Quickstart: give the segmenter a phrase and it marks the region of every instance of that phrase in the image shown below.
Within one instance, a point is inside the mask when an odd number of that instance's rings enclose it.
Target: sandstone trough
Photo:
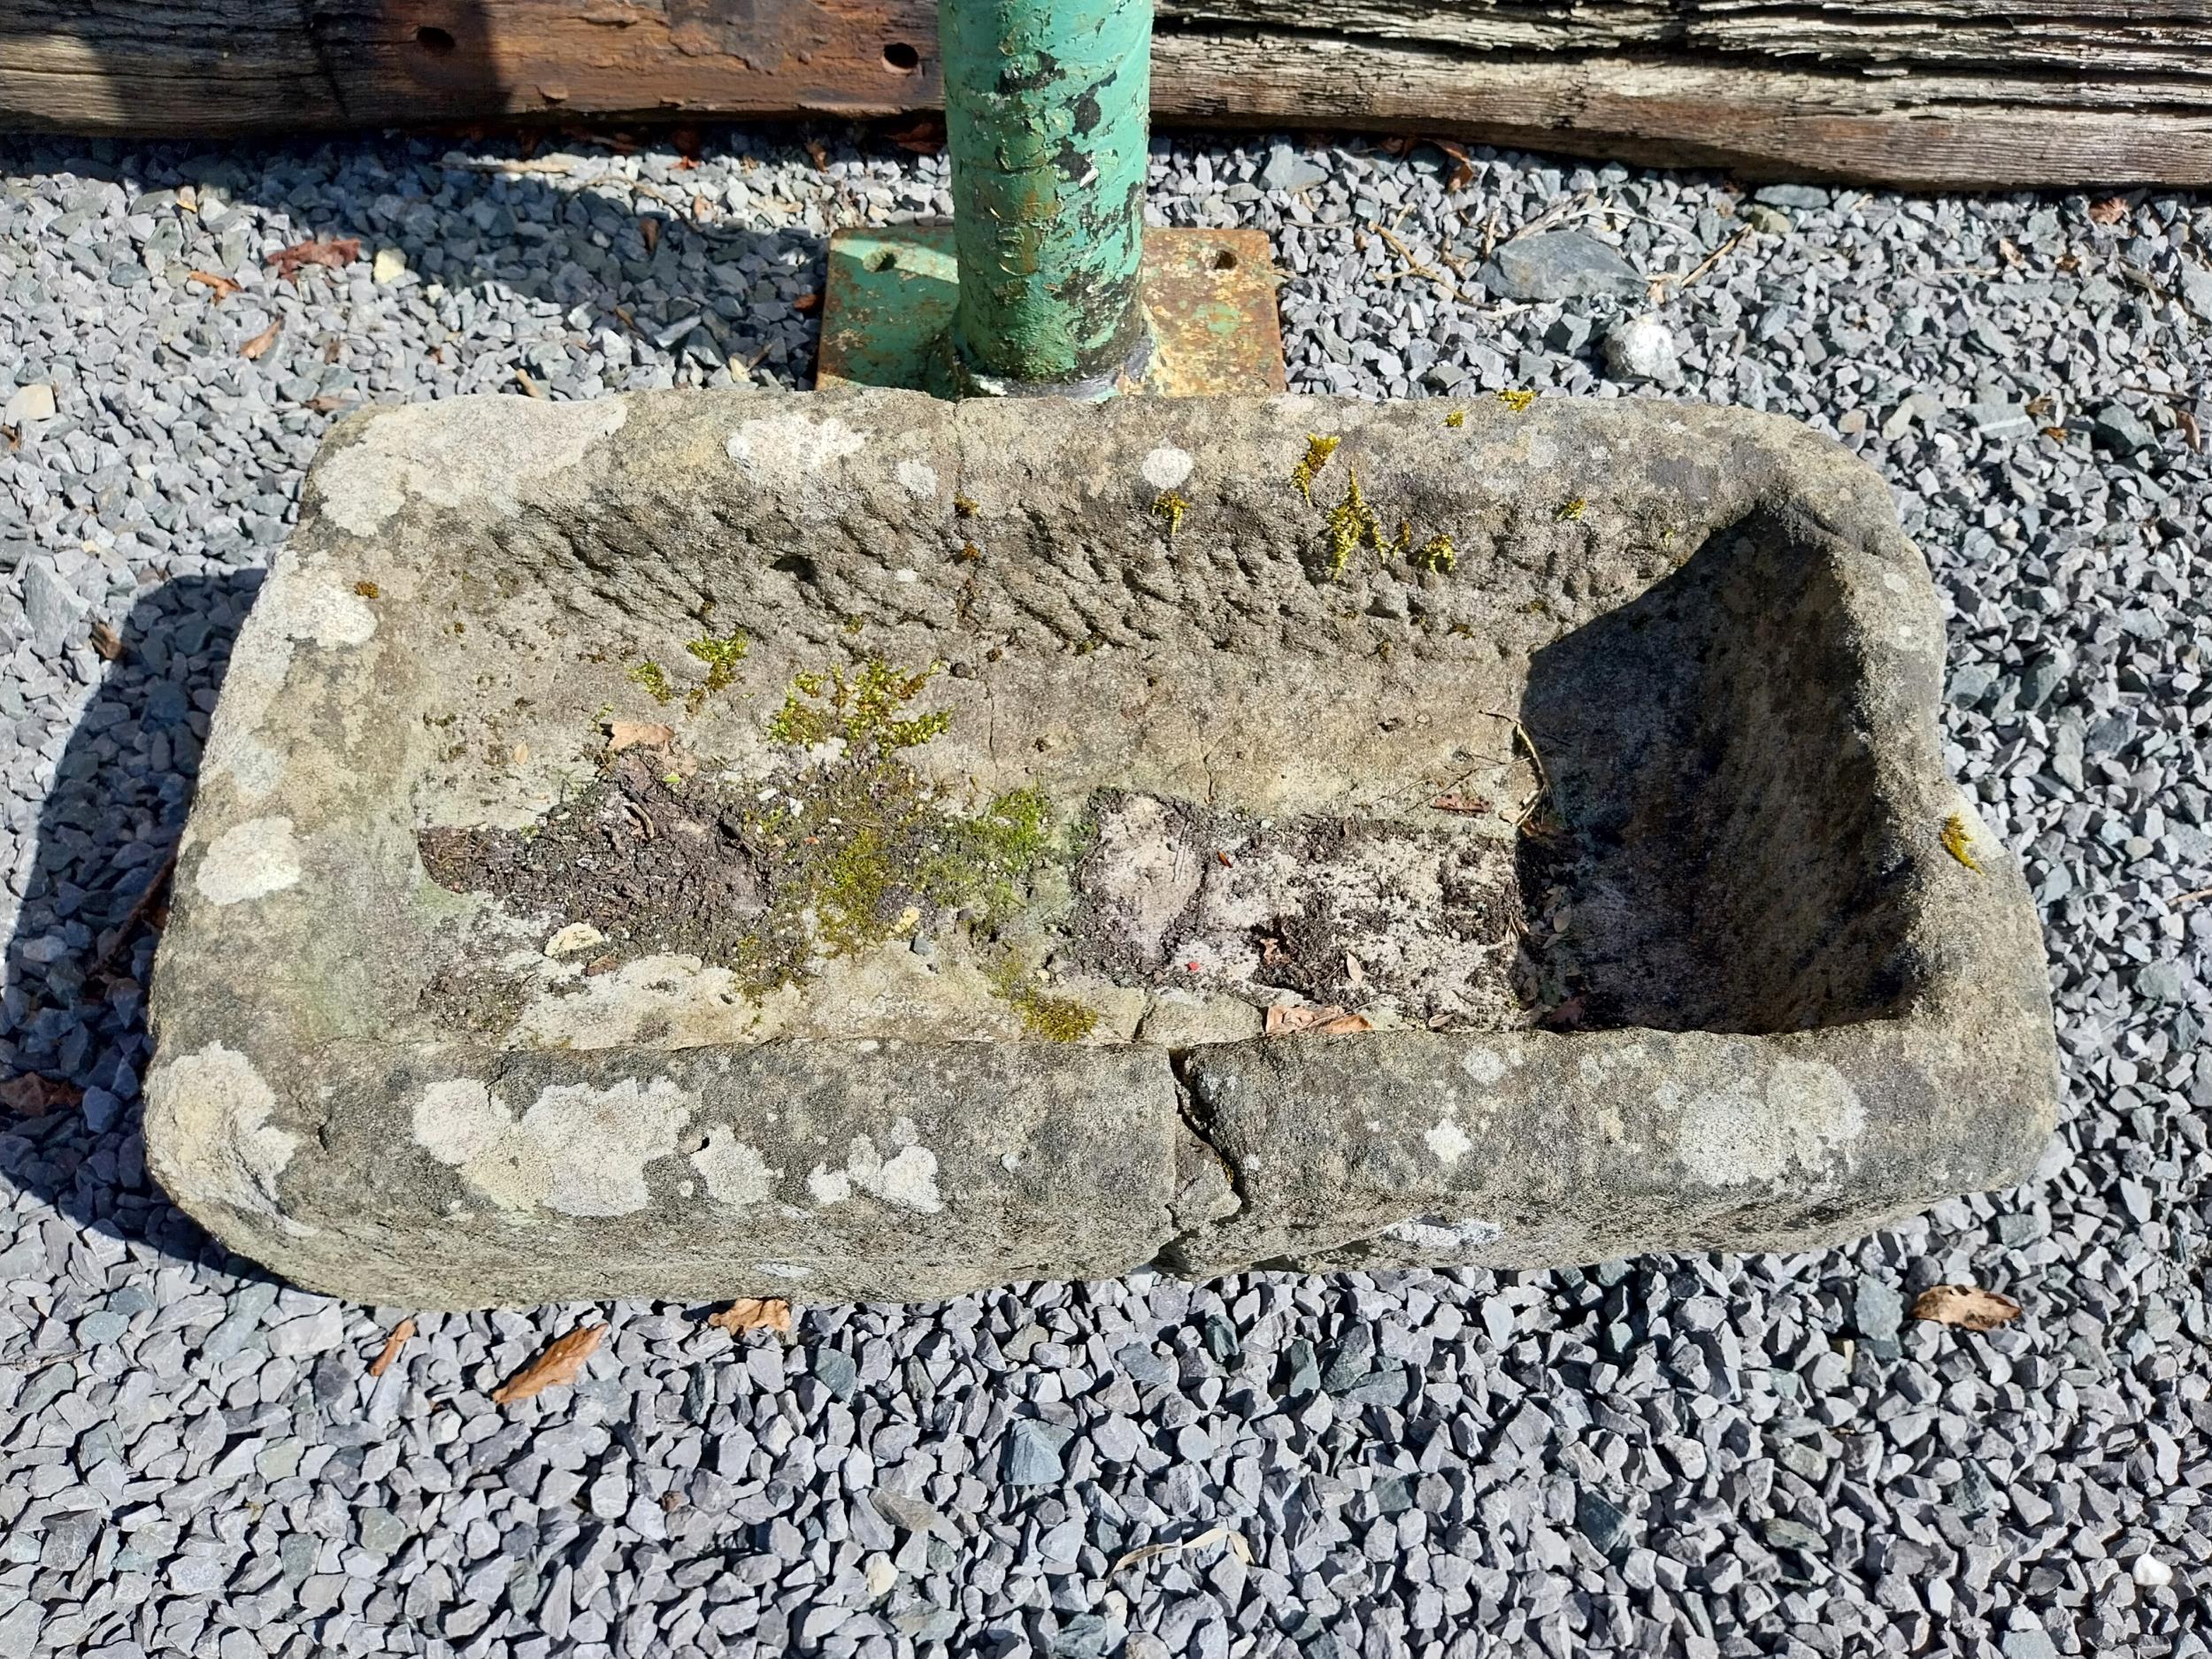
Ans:
[[[1630,401],[1374,404],[1294,397],[1064,405],[828,392],[654,394],[572,405],[494,396],[370,412],[339,429],[312,471],[301,526],[242,632],[206,750],[156,984],[147,1148],[165,1188],[224,1241],[303,1285],[372,1302],[457,1308],[614,1295],[910,1300],[1021,1279],[1168,1268],[1568,1263],[1646,1250],[1810,1246],[2032,1169],[2054,1122],[2057,1077],[2039,930],[2017,868],[1944,772],[1935,719],[1944,645],[1931,581],[1872,471],[1792,423],[1745,412]]]

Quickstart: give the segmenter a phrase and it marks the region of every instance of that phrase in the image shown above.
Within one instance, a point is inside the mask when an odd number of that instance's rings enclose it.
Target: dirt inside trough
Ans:
[[[1253,1006],[1340,1010],[1383,1026],[1509,1029],[1563,998],[1532,948],[1521,885],[1530,861],[1507,824],[1469,812],[1428,810],[1417,821],[1317,815],[1270,819],[1158,795],[1109,789],[1057,805],[1028,787],[970,804],[943,794],[907,757],[944,731],[950,717],[905,713],[929,677],[877,665],[806,678],[768,730],[783,743],[787,764],[767,779],[715,776],[665,737],[605,753],[595,779],[526,829],[438,827],[418,832],[424,868],[442,887],[491,895],[505,911],[542,923],[589,977],[648,956],[680,954],[728,971],[752,1000],[820,978],[832,961],[901,941],[926,956],[953,937],[1034,1034],[1065,1040],[1090,1035],[1097,1017],[1078,999],[1084,982],[1232,998]],[[428,1000],[477,1030],[511,1023],[523,996],[483,964],[450,968],[428,987]]]

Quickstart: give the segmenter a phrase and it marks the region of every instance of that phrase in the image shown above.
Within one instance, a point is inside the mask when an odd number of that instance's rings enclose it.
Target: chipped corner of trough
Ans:
[[[1301,396],[1039,409],[853,393],[652,393],[575,405],[471,397],[347,422],[316,463],[301,527],[249,619],[211,734],[157,975],[146,1140],[157,1179],[221,1240],[304,1285],[366,1301],[460,1308],[621,1294],[910,1301],[1022,1279],[1249,1268],[1568,1264],[1646,1250],[1801,1248],[1846,1237],[1955,1194],[2023,1179],[2052,1130],[2059,1087],[2039,933],[2020,871],[1943,770],[1935,720],[1944,646],[1931,582],[1872,470],[1785,420],[1668,403],[1494,400],[1382,406]]]

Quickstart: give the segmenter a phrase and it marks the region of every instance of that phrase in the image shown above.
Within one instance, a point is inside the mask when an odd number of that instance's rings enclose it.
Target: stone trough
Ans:
[[[207,748],[157,976],[146,1142],[164,1187],[225,1242],[303,1285],[371,1302],[454,1308],[611,1296],[913,1300],[1022,1279],[1125,1271],[1583,1263],[1643,1250],[1805,1248],[2029,1171],[2054,1124],[2057,1075],[2039,933],[2022,878],[1943,771],[1935,718],[1944,644],[1929,577],[1875,472],[1790,422],[1744,412],[1627,401],[1375,404],[1295,397],[1068,404],[828,393],[653,394],[574,405],[486,397],[366,413],[334,434],[311,476],[301,526],[242,633]]]

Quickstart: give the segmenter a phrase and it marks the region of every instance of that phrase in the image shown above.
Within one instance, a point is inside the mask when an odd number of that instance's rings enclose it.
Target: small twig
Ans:
[[[1476,303],[1446,276],[1421,262],[1408,245],[1390,229],[1379,227],[1377,232],[1406,263],[1408,269],[1402,272],[1386,273],[1382,280],[1394,280],[1404,276],[1417,276],[1434,282],[1445,294],[1465,303]]]
[[[2185,892],[2169,898],[2170,907],[2179,909],[2212,898],[2212,887],[2205,887]]]
[[[1514,821],[1514,827],[1517,831],[1524,827],[1533,816],[1538,806],[1551,791],[1551,783],[1546,768],[1532,736],[1525,726],[1517,717],[1499,711],[1487,710],[1480,711],[1507,722],[1528,755],[1536,776],[1538,787],[1535,792],[1522,806]]]
[[[1739,231],[1697,265],[1681,277],[1662,276],[1655,280],[1660,285],[1672,284],[1678,295],[1700,280],[1752,234],[1748,227]]]
[[[1594,190],[1586,190],[1577,196],[1555,204],[1515,230],[1503,240],[1508,243],[1546,227],[1594,199]]]
[[[179,856],[179,844],[173,842],[153,876],[127,914],[108,947],[98,955],[93,964],[93,972],[96,972],[107,967],[118,952],[149,913],[173,875]]]
[[[484,173],[508,173],[525,174],[565,175],[573,172],[573,159],[559,157],[539,159],[484,159],[448,155],[440,164],[449,169]]]

